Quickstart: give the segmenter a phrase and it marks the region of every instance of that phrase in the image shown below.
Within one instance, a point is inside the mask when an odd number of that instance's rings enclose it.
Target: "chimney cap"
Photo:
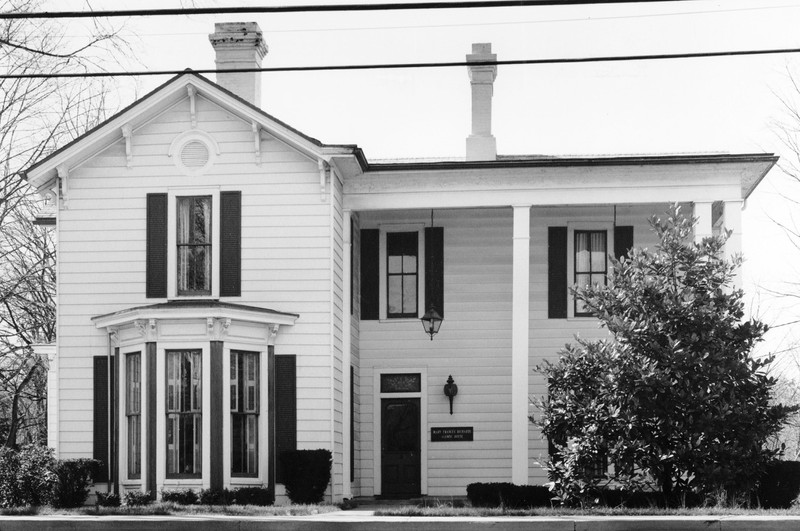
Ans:
[[[225,22],[214,24],[214,33],[209,35],[209,40],[215,49],[232,47],[233,48],[254,48],[259,52],[260,58],[264,57],[268,51],[267,45],[265,44],[262,31],[257,22]]]

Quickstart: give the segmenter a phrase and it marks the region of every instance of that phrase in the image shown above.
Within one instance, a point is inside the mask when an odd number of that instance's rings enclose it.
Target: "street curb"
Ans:
[[[152,516],[124,517],[117,516],[0,517],[0,531],[76,531],[80,530],[97,531],[112,529],[116,531],[154,530],[159,531],[281,531],[386,531],[398,529],[408,531],[458,531],[462,530],[521,531],[764,531],[797,531],[800,527],[800,516],[753,517],[737,516],[643,517],[482,517],[476,518],[454,517],[378,517],[366,514],[352,514],[341,512],[307,517],[251,517],[247,518],[224,516],[174,517]]]

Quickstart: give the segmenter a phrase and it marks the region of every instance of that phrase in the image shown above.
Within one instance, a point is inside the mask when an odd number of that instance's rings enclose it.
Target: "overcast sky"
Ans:
[[[263,66],[273,66],[462,61],[474,42],[490,42],[499,60],[649,54],[800,47],[800,0],[726,0],[669,2],[614,5],[356,13],[215,15],[131,18],[123,26],[135,48],[128,69],[214,68],[213,52],[207,39],[215,21],[257,21],[270,49]],[[793,71],[800,77],[800,54],[744,57],[533,66],[500,66],[494,92],[493,130],[500,154],[584,155],[777,152],[788,161],[790,155],[777,139],[773,123],[784,115],[777,95],[791,99],[795,91],[788,75]],[[358,144],[370,159],[462,156],[469,129],[469,85],[465,67],[439,69],[361,71],[263,74],[263,109],[321,142]],[[745,279],[748,295],[768,323],[778,324],[800,318],[800,312],[777,309],[795,305],[769,298],[766,289],[781,289],[776,279],[790,279],[800,273],[800,254],[789,252],[788,241],[766,214],[789,220],[792,204],[779,198],[779,192],[793,193],[781,171],[776,167],[750,199],[744,214],[746,267]],[[128,8],[211,7],[263,4],[255,1],[175,0],[138,0]],[[123,105],[167,79],[150,77],[120,84]],[[787,348],[789,326],[771,331],[768,345],[772,350]],[[275,5],[353,3],[356,1],[278,0]],[[85,9],[80,0],[57,0],[51,9]],[[93,9],[122,9],[120,1],[92,0]],[[72,22],[69,34],[81,35],[83,23]]]

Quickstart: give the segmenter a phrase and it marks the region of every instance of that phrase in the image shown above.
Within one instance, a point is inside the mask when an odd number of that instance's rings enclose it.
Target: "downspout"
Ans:
[[[333,168],[328,166],[330,173],[329,207],[330,247],[330,330],[329,338],[330,344],[330,376],[331,380],[330,391],[330,421],[331,453],[334,466],[336,462],[335,451],[336,451],[335,438],[335,337],[335,234],[334,177]],[[320,176],[321,199],[324,201],[326,176],[326,165],[320,158],[319,162]],[[331,500],[335,503],[335,472],[331,470]]]
[[[108,406],[107,419],[107,472],[108,476],[107,489],[107,493],[111,493],[113,480],[112,467],[112,458],[114,443],[112,438],[113,434],[113,427],[114,409],[116,406],[113,399],[114,391],[112,388],[113,374],[113,364],[111,352],[113,348],[111,336],[111,332],[106,333],[107,343],[107,402]]]

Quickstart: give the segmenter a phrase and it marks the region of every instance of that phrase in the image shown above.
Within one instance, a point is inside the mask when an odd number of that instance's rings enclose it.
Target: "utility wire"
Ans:
[[[382,11],[483,8],[560,6],[583,5],[667,3],[687,2],[699,0],[493,0],[472,1],[401,3],[321,5],[228,7],[218,8],[175,8],[153,9],[43,12],[0,13],[0,19],[85,18],[147,16],[258,13],[330,12]]]
[[[687,53],[589,57],[486,61],[452,62],[363,64],[359,65],[330,65],[258,68],[216,69],[153,70],[135,71],[24,74],[0,74],[0,79],[34,79],[67,78],[124,77],[174,75],[190,72],[200,74],[220,73],[269,72],[296,72],[395,69],[430,68],[440,68],[474,66],[564,64],[637,61],[748,56],[778,54],[800,53],[800,48],[784,48],[779,49],[724,51]]]

